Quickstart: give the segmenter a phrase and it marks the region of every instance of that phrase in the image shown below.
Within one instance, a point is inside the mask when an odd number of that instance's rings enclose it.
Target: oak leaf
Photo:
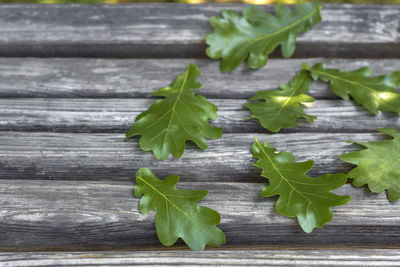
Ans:
[[[209,124],[208,119],[215,120],[217,117],[217,107],[211,103],[203,96],[194,94],[193,89],[198,89],[202,86],[196,79],[200,73],[196,65],[190,63],[188,69],[181,75],[169,86],[160,89],[151,95],[165,97],[154,102],[149,109],[137,116],[134,124],[126,134],[126,140],[134,136],[141,135],[139,145],[143,151],[147,151],[152,150],[157,159],[165,159],[171,154],[177,158],[181,157],[185,149],[186,141],[191,141],[202,149],[206,149],[208,146],[205,138],[217,139],[222,137],[222,128],[214,127]]]
[[[303,65],[303,69],[310,71],[314,80],[318,79],[329,82],[331,90],[340,97],[345,100],[349,100],[349,96],[351,96],[357,104],[361,105],[371,113],[376,114],[381,111],[400,113],[400,94],[397,90],[400,84],[400,70],[386,75],[371,77],[372,71],[370,68],[366,67],[351,71],[342,71],[335,69],[326,68],[324,64],[319,63],[310,68],[305,62]]]
[[[218,17],[212,17],[209,22],[215,31],[206,36],[206,42],[209,46],[206,51],[207,55],[213,59],[222,59],[220,67],[221,71],[232,71],[247,58],[247,63],[249,67],[254,69],[263,67],[267,62],[269,54],[273,52],[277,46],[281,45],[281,50],[284,57],[291,57],[295,50],[295,44],[298,33],[304,33],[311,27],[321,20],[320,11],[322,7],[319,3],[306,3],[297,5],[295,11],[291,11],[288,7],[279,4],[275,6],[276,18],[255,6],[248,6],[243,12],[243,16],[232,10],[226,10],[222,11],[222,18]]]
[[[149,169],[143,168],[136,173],[136,186],[134,192],[135,197],[142,197],[139,204],[141,213],[146,214],[153,210],[156,210],[155,223],[158,237],[161,243],[165,246],[171,246],[180,238],[193,250],[202,250],[208,245],[218,247],[225,242],[225,238],[224,234],[216,225],[220,223],[220,217],[219,213],[206,207],[200,206],[197,203],[206,196],[208,192],[203,190],[188,190],[176,189],[175,187],[179,180],[179,175],[171,175],[162,181]]]
[[[250,119],[258,119],[263,127],[272,132],[279,132],[281,128],[290,128],[301,124],[297,119],[302,118],[312,123],[316,117],[308,115],[303,111],[302,103],[309,102],[313,102],[314,98],[306,94],[309,90],[311,80],[311,76],[304,70],[297,73],[290,83],[281,85],[281,90],[275,90],[259,91],[253,96],[252,96],[244,106],[252,112]]]
[[[356,151],[341,155],[340,158],[344,161],[358,166],[348,173],[348,177],[353,179],[353,186],[362,186],[367,184],[370,190],[375,193],[379,193],[386,190],[389,201],[394,201],[400,199],[400,131],[393,128],[379,128],[378,131],[385,134],[393,137],[394,138],[385,140],[368,142],[357,142],[349,141],[366,148]]]
[[[277,212],[289,217],[297,217],[299,223],[303,230],[308,233],[312,232],[314,228],[320,228],[326,223],[332,220],[333,216],[331,207],[347,204],[350,200],[350,196],[342,196],[329,192],[344,185],[347,179],[346,175],[341,173],[333,174],[327,174],[314,178],[305,175],[313,167],[313,161],[295,162],[295,157],[291,153],[285,152],[276,153],[276,149],[271,147],[266,141],[263,145],[256,138],[252,148],[253,156],[259,160],[254,165],[262,169],[261,175],[269,180],[269,185],[263,188],[261,192],[261,197],[270,197],[279,195],[275,208]]]

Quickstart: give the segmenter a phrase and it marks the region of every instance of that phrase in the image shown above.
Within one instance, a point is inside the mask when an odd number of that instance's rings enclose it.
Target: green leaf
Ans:
[[[337,69],[327,69],[324,64],[320,63],[315,65],[311,68],[304,62],[303,68],[311,72],[312,76],[315,80],[319,79],[323,81],[329,81],[331,89],[334,93],[345,100],[349,100],[349,95],[354,99],[356,103],[363,106],[373,114],[377,114],[379,110],[390,112],[400,113],[400,95],[397,89],[400,84],[400,71],[395,72],[385,75],[374,77],[370,77],[373,71],[369,68],[365,67],[352,71],[341,71]]]
[[[400,131],[393,128],[379,128],[378,131],[393,137],[393,139],[369,142],[351,142],[367,148],[361,150],[341,155],[340,158],[344,161],[358,166],[348,173],[348,177],[353,179],[353,185],[358,187],[367,184],[370,190],[375,193],[379,193],[386,190],[389,201],[394,201],[400,199]]]
[[[203,150],[208,147],[205,138],[217,139],[222,137],[222,128],[212,127],[208,122],[209,119],[214,120],[217,118],[217,107],[211,103],[202,95],[195,95],[192,89],[197,89],[202,86],[196,79],[200,73],[196,65],[190,63],[188,69],[173,82],[170,86],[162,88],[152,94],[152,96],[161,96],[166,98],[155,101],[149,109],[137,116],[135,123],[126,135],[126,140],[137,135],[141,135],[139,143],[142,150],[147,151],[152,150],[157,159],[166,159],[171,154],[177,158],[181,157],[185,149],[186,141],[192,141]]]
[[[261,193],[261,197],[270,197],[280,195],[276,204],[276,211],[288,217],[297,217],[299,224],[305,232],[310,233],[316,227],[320,228],[326,223],[332,220],[333,216],[331,211],[331,207],[347,204],[350,200],[350,196],[342,196],[334,194],[330,192],[344,185],[347,179],[346,175],[341,173],[333,174],[326,174],[316,178],[311,178],[305,174],[313,167],[313,161],[309,161],[296,163],[294,155],[287,152],[282,152],[276,153],[276,149],[271,147],[266,141],[262,146],[256,138],[252,148],[253,156],[259,160],[253,165],[263,169],[261,175],[269,180],[269,185],[264,188]]]
[[[179,180],[179,176],[175,175],[168,176],[165,180],[161,181],[150,169],[142,168],[136,174],[136,186],[134,192],[135,197],[143,196],[140,201],[140,213],[146,214],[153,210],[156,210],[155,223],[158,237],[161,243],[165,246],[171,246],[180,238],[193,250],[203,250],[207,244],[213,247],[218,247],[225,242],[225,238],[224,234],[216,225],[220,223],[220,217],[219,213],[206,207],[199,206],[197,203],[206,196],[208,192],[203,190],[186,190],[176,189],[175,187]]]
[[[322,6],[316,3],[306,3],[296,5],[296,10],[292,12],[288,7],[280,5],[275,5],[276,17],[264,12],[259,8],[255,6],[250,6],[243,10],[243,16],[231,10],[226,10],[222,11],[222,18],[214,17],[210,18],[210,23],[214,31],[206,36],[206,42],[210,47],[205,51],[209,57],[213,59],[222,59],[220,67],[221,71],[232,71],[248,57],[247,62],[248,66],[254,69],[263,67],[267,62],[269,54],[273,52],[279,44],[281,46],[281,50],[284,57],[291,57],[295,50],[295,44],[297,36],[300,32],[305,33],[312,26],[319,22],[321,19],[319,12]]]
[[[312,123],[316,117],[305,114],[301,103],[306,102],[313,102],[315,99],[305,94],[303,94],[309,91],[311,80],[311,76],[304,70],[297,73],[290,83],[281,85],[281,90],[277,90],[259,91],[248,100],[258,102],[249,102],[244,105],[246,107],[252,112],[250,119],[258,119],[263,127],[272,132],[278,132],[282,128],[290,128],[302,124],[297,122],[297,119],[303,118]],[[261,103],[260,100],[264,100]]]

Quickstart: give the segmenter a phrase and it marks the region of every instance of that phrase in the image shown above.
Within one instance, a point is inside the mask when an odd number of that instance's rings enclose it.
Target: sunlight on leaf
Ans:
[[[350,171],[348,174],[349,178],[353,178],[353,185],[360,186],[367,184],[370,190],[375,193],[379,193],[385,190],[387,191],[388,198],[391,202],[400,199],[400,131],[393,128],[379,128],[378,131],[394,138],[385,140],[368,142],[351,142],[366,148],[356,151],[341,155],[340,158],[344,161],[358,166]]]

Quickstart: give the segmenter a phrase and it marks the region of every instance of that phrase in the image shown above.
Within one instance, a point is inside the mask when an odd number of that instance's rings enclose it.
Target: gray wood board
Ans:
[[[238,4],[215,4],[192,5],[170,4],[144,4],[129,5],[2,5],[0,12],[0,56],[63,56],[96,57],[205,57],[205,49],[204,36],[213,30],[209,25],[210,17],[220,15],[221,10],[228,9],[242,11],[246,5]],[[307,33],[298,38],[296,56],[305,57],[311,56],[356,57],[364,56],[371,57],[400,57],[400,40],[399,25],[400,7],[395,5],[340,5],[325,5],[321,12],[323,20]],[[272,12],[273,6],[261,6],[264,10]]]
[[[118,252],[114,251],[88,252],[36,252],[14,253],[0,253],[0,264],[7,267],[56,266],[121,266],[144,265],[169,266],[183,265],[188,266],[291,266],[359,266],[363,267],[370,266],[400,266],[400,254],[399,250],[393,249],[335,249],[337,250],[311,249],[307,250],[295,249],[266,250],[266,249],[245,250],[213,250],[200,252],[186,251],[134,251]]]
[[[30,98],[4,99],[0,100],[0,130],[7,131],[38,131],[69,132],[126,132],[132,125],[137,115],[149,108],[155,99],[78,99]],[[314,123],[305,123],[297,127],[280,130],[283,132],[375,132],[377,127],[394,127],[400,129],[400,117],[393,113],[380,113],[375,116],[360,106],[351,101],[337,100],[322,100],[318,99],[308,107],[304,107],[306,114],[318,116]],[[248,101],[240,99],[208,99],[219,108],[217,120],[209,122],[214,126],[222,127],[224,133],[269,133],[266,129],[262,128],[258,120],[244,120],[250,117],[250,111],[242,107]]]
[[[134,138],[127,142],[123,142],[124,134],[120,133],[111,134],[87,133],[7,132],[0,132],[0,179],[63,179],[86,180],[131,180],[139,168],[147,167],[152,169],[163,177],[172,174],[182,175],[185,181],[213,182],[261,182],[265,180],[259,176],[261,170],[251,165],[255,162],[250,151],[255,137],[262,141],[267,141],[279,150],[293,153],[299,161],[314,160],[316,166],[310,171],[310,175],[320,175],[325,173],[346,172],[351,169],[352,165],[345,163],[337,157],[341,154],[359,149],[356,145],[346,143],[347,140],[364,141],[371,141],[385,138],[382,134],[372,133],[312,133],[258,134],[225,134],[221,139],[208,141],[209,148],[203,151],[189,143],[181,159],[170,158],[162,161],[156,160],[151,152],[143,152],[138,145],[138,138]]]
[[[324,62],[329,68],[338,68],[342,70],[351,70],[368,66],[372,68],[377,76],[400,70],[400,61],[396,59],[325,59],[321,58],[303,59],[271,59],[265,68],[258,70],[251,70],[242,64],[234,73],[221,73],[218,68],[219,62],[206,59],[86,59],[79,58],[67,59],[9,58],[0,58],[0,97],[62,97],[75,98],[79,97],[94,98],[102,98],[111,97],[115,98],[148,97],[155,90],[167,86],[180,74],[185,71],[189,63],[193,62],[199,66],[201,73],[199,80],[202,84],[202,89],[197,92],[211,98],[247,98],[260,90],[277,89],[281,83],[286,83],[290,81],[296,72],[300,70],[302,62],[307,62],[311,65],[318,62]],[[337,99],[326,83],[318,82],[312,82],[310,94],[316,98]]]
[[[0,234],[0,251],[49,250],[73,250],[130,249],[149,246],[154,248],[161,247],[156,236],[153,211],[147,215],[140,215],[138,208],[139,199],[133,197],[134,181],[126,182],[62,181],[2,180],[0,191]],[[198,183],[182,182],[177,188],[200,190],[209,190],[209,194],[199,204],[219,211],[222,217],[220,227],[226,234],[228,248],[234,246],[264,245],[269,246],[281,245],[292,246],[368,246],[391,247],[400,245],[400,227],[399,223],[400,203],[389,203],[385,193],[373,194],[364,188],[355,188],[348,184],[336,191],[337,194],[350,195],[353,200],[347,205],[333,208],[334,218],[321,229],[316,229],[310,234],[303,233],[295,218],[288,218],[276,213],[274,209],[276,198],[262,198],[258,195],[265,184],[253,183]],[[184,181],[188,177],[180,177]],[[178,245],[184,245],[180,241]]]

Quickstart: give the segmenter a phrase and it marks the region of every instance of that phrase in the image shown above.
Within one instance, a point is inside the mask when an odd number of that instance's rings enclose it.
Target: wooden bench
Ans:
[[[304,62],[313,63],[323,61],[330,67],[348,69],[370,66],[379,75],[400,69],[400,6],[346,5],[325,5],[322,11],[323,21],[298,40],[294,59],[283,59],[276,52],[265,68],[253,72],[243,65],[233,73],[220,73],[218,61],[206,58],[204,35],[212,30],[207,20],[224,9],[242,10],[244,5],[226,5],[135,4],[106,6],[100,5],[0,5],[0,204],[0,266],[71,265],[83,266],[149,264],[196,265],[303,265],[400,266],[400,203],[389,203],[384,193],[372,194],[365,188],[355,188],[348,184],[337,192],[352,196],[351,204],[334,208],[334,219],[323,228],[308,234],[302,232],[295,219],[275,213],[273,198],[260,198],[259,193],[266,181],[254,165],[250,149],[255,136],[279,149],[294,153],[299,161],[313,159],[316,165],[309,175],[314,176],[329,172],[348,172],[352,167],[338,159],[339,154],[355,150],[346,140],[368,141],[385,138],[374,130],[379,127],[400,127],[400,117],[387,113],[374,116],[352,102],[346,102],[333,95],[325,83],[313,82],[311,93],[318,101],[306,111],[319,117],[313,125],[309,123],[272,135],[262,128],[257,121],[243,121],[250,113],[241,106],[258,90],[277,89],[280,83],[288,81]],[[218,119],[211,124],[223,127],[223,139],[209,141],[209,149],[203,151],[190,145],[181,159],[156,160],[151,153],[139,150],[137,138],[123,143],[124,134],[137,116],[155,100],[148,97],[152,91],[167,85],[186,68],[189,62],[197,64],[201,70],[202,94],[219,107]],[[161,179],[170,174],[181,174],[180,188],[209,190],[209,195],[200,203],[221,212],[221,229],[226,233],[227,243],[219,249],[208,249],[204,252],[190,252],[182,242],[171,248],[162,247],[156,237],[153,214],[141,215],[138,210],[138,200],[133,197],[135,171],[143,167],[151,168]],[[273,11],[271,6],[264,6],[265,10]]]

